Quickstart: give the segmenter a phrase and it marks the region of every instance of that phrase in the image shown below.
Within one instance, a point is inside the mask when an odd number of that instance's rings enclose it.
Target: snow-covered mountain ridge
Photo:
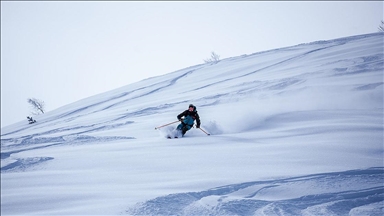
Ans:
[[[87,98],[35,117],[37,123],[29,125],[27,121],[1,128],[1,214],[127,214],[142,215],[201,214],[217,215],[332,214],[382,214],[384,201],[383,146],[383,32],[300,45],[224,59],[216,64],[204,64],[193,66],[164,75],[150,78],[110,91]],[[153,128],[176,120],[176,115],[185,110],[190,103],[196,105],[202,122],[202,128],[213,135],[208,136],[198,129],[191,129],[184,138],[177,140],[167,140],[164,135],[175,128],[176,124],[157,130]],[[214,188],[223,188],[220,194]]]

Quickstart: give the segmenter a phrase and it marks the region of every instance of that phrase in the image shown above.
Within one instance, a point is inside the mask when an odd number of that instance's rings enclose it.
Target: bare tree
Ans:
[[[37,115],[41,113],[44,114],[45,109],[45,105],[44,101],[34,98],[28,98],[27,101],[31,106],[31,108],[35,111],[33,112],[32,113],[32,114]]]
[[[381,24],[378,28],[380,32],[384,32],[384,22],[382,19]]]
[[[220,56],[214,52],[212,50],[211,55],[211,57],[207,59],[204,59],[204,62],[207,63],[218,63],[220,60]]]

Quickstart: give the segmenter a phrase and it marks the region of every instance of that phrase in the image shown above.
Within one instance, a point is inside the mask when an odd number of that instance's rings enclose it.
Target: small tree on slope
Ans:
[[[44,114],[45,109],[45,105],[44,101],[34,98],[28,98],[27,101],[31,106],[31,107],[34,111],[33,110],[32,114],[37,115],[41,113]]]
[[[380,32],[384,32],[384,21],[381,21],[381,24],[378,28]]]
[[[220,60],[220,56],[214,52],[212,50],[211,54],[211,58],[207,59],[204,59],[204,62],[207,63],[218,63]]]

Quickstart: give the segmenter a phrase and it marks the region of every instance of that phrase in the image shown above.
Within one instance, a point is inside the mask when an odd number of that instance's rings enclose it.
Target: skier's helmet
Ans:
[[[191,105],[190,103],[189,108],[192,107],[194,112],[196,110],[196,108],[192,103]]]

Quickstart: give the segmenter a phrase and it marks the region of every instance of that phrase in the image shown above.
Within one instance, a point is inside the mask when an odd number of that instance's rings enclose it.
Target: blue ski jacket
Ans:
[[[195,106],[194,111],[192,111],[186,110],[178,115],[177,117],[180,121],[182,117],[185,117],[182,122],[185,124],[190,126],[191,127],[193,126],[195,119],[196,121],[197,127],[200,127],[201,121],[200,123],[200,119]]]

